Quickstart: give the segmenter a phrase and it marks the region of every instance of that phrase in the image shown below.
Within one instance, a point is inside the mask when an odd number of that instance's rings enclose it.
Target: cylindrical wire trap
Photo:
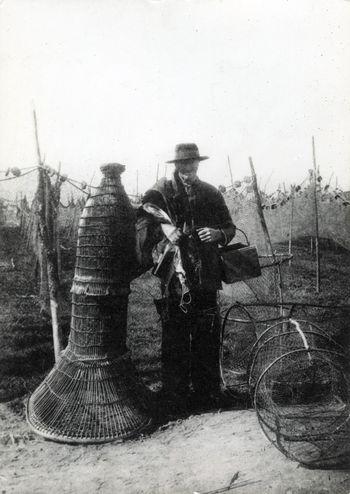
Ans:
[[[336,323],[339,330],[348,318],[349,313],[339,308],[335,312],[337,320],[328,325],[332,312],[332,308],[290,303],[282,307],[277,304],[234,304],[227,310],[223,325],[222,361],[224,378],[229,382],[239,371],[248,381],[248,386],[261,428],[269,440],[288,457],[308,467],[331,467],[348,462],[350,454],[350,416],[349,395],[350,387],[348,358],[346,358],[343,346],[338,344],[327,331],[328,327],[332,328],[331,335],[335,334]],[[293,319],[290,314],[302,315],[303,319]],[[311,314],[318,322],[311,322],[306,318]]]
[[[252,350],[249,374],[249,385],[258,419],[263,431],[270,441],[288,457],[307,466],[322,467],[335,465],[346,459],[350,453],[350,433],[349,380],[346,369],[346,360],[342,348],[318,326],[306,320],[297,320],[288,318],[272,325],[261,334]]]

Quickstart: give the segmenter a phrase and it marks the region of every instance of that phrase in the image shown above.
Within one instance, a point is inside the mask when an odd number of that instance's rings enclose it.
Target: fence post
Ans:
[[[228,166],[230,174],[230,177],[232,189],[234,188],[233,182],[233,178],[231,166],[230,159],[229,155],[227,156],[228,162]]]
[[[289,240],[288,251],[290,257],[292,254],[292,242],[293,226],[294,206],[294,195],[295,189],[293,185],[291,188],[291,195],[290,199],[291,199],[290,213],[289,232]],[[291,258],[289,261],[289,267],[291,267]]]
[[[20,230],[20,234],[22,237],[24,229],[24,225],[23,200],[23,195],[21,191],[19,202],[16,194],[16,206],[18,209],[18,202],[19,204],[19,214]]]
[[[39,206],[39,232],[44,254],[46,255],[47,267],[47,274],[49,293],[51,318],[55,359],[56,363],[60,358],[62,337],[58,314],[59,306],[59,285],[57,259],[57,254],[55,246],[54,231],[54,218],[53,209],[54,203],[52,193],[51,181],[43,166],[41,158],[38,136],[36,114],[34,110],[34,117],[35,133],[39,166],[39,180],[38,189],[40,193],[38,194]]]
[[[316,293],[320,293],[320,267],[319,246],[319,230],[318,211],[317,188],[317,169],[316,160],[315,143],[314,136],[312,136],[313,163],[313,180],[314,202],[315,226],[315,245],[316,267]]]
[[[272,257],[273,261],[276,266],[278,275],[278,284],[279,296],[281,307],[281,315],[283,315],[283,290],[281,270],[280,264],[275,255],[272,244],[268,229],[266,223],[262,207],[260,195],[258,188],[256,175],[252,159],[253,158],[249,157],[252,179],[252,183],[256,201],[257,209],[267,246],[269,252]]]
[[[56,203],[51,185],[50,177],[45,173],[47,201],[48,207],[46,214],[46,232],[44,236],[47,256],[47,268],[50,305],[52,324],[55,359],[56,363],[59,359],[62,348],[62,337],[61,328],[59,322],[59,284],[58,263],[55,233]]]
[[[53,225],[54,223],[54,240],[56,248],[57,260],[57,265],[58,279],[60,284],[61,274],[61,255],[60,238],[59,223],[60,203],[61,183],[60,175],[61,167],[61,163],[59,163],[57,176],[55,184],[53,190],[54,195],[53,202],[54,206],[53,210],[54,218]]]
[[[39,293],[41,312],[46,314],[50,314],[49,301],[48,274],[47,267],[47,255],[43,233],[43,229],[42,225],[46,220],[46,213],[45,209],[46,204],[45,197],[45,182],[43,173],[43,169],[38,169],[38,176],[37,201],[36,205],[37,209],[37,227],[35,233],[35,240],[37,256],[39,262],[40,274],[40,289]]]

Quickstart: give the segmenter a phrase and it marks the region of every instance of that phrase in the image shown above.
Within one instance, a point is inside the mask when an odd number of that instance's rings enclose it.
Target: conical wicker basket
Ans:
[[[68,344],[59,361],[43,382],[30,397],[27,409],[27,420],[36,433],[52,440],[75,443],[101,443],[134,436],[147,428],[151,423],[150,405],[148,392],[135,370],[126,347],[127,309],[130,282],[136,265],[135,256],[135,230],[134,212],[119,178],[125,167],[117,163],[101,166],[104,177],[99,188],[88,200],[82,214],[79,224],[75,274],[72,289],[71,329]]]

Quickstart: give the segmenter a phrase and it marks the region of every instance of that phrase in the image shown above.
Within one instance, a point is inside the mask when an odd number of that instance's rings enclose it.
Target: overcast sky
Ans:
[[[212,158],[200,164],[200,177],[216,185],[230,183],[226,156],[231,158],[234,180],[249,173],[248,156],[252,155],[262,186],[269,179],[268,189],[274,189],[281,183],[300,182],[312,166],[311,136],[315,134],[318,162],[323,176],[328,179],[333,171],[344,188],[350,188],[350,2],[345,0],[106,0],[1,0],[0,8],[0,170],[10,165],[27,166],[36,162],[32,112],[34,105],[38,115],[41,148],[47,163],[56,166],[61,161],[63,171],[73,178],[89,181],[96,170],[94,183],[99,179],[98,165],[108,161],[122,162],[128,167],[123,181],[128,192],[135,192],[137,168],[139,172],[139,190],[143,191],[154,182],[158,162],[160,174],[164,174],[164,161],[173,157],[175,143],[196,141],[202,153]],[[0,193],[9,190],[6,182],[0,185]],[[22,191],[25,187],[24,177],[17,185]]]

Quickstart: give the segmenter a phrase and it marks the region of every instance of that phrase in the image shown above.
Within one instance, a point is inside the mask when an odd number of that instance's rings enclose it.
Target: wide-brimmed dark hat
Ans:
[[[166,162],[168,163],[175,163],[184,162],[192,160],[196,160],[201,161],[209,158],[206,156],[200,156],[198,148],[195,143],[182,143],[175,146],[175,158]]]

